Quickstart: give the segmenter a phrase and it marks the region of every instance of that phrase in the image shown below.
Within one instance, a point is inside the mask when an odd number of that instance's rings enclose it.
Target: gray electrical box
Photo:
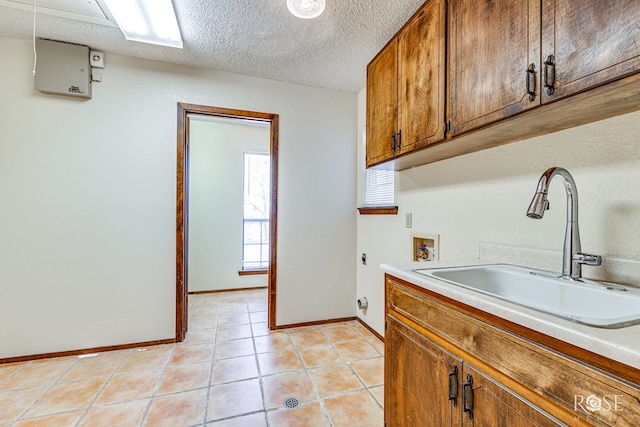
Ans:
[[[89,56],[89,48],[85,46],[41,39],[36,39],[36,52],[37,56],[35,82],[35,89],[43,93],[85,98],[91,98],[91,70]]]

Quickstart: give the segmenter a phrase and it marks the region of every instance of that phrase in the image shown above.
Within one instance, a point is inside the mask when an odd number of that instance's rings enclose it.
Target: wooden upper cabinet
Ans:
[[[392,143],[397,127],[397,40],[393,40],[374,59],[367,68],[367,110],[366,133],[366,166],[379,163],[389,159],[394,156],[394,147]]]
[[[398,123],[400,135],[401,153],[409,152],[444,139],[445,133],[445,108],[446,32],[446,4],[444,0],[428,1],[402,31],[398,37],[399,101]]]
[[[640,67],[640,2],[636,0],[617,0],[613,1],[593,0],[574,1],[570,0],[543,0],[542,21],[542,60],[549,72],[543,73],[542,80],[544,86],[546,76],[549,86],[553,87],[552,92],[542,87],[542,101],[549,102],[594,87],[636,72]],[[555,67],[555,80],[552,73]]]
[[[540,0],[515,1],[509,0],[449,0],[449,96],[451,131],[453,136],[475,129],[540,105],[540,89],[539,85],[540,65]]]
[[[375,165],[433,143],[444,140],[444,130],[445,120],[446,0],[428,0],[416,13],[385,48],[376,56],[367,69],[367,167]]]

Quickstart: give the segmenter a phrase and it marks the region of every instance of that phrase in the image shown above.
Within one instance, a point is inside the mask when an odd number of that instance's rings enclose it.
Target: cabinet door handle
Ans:
[[[457,365],[453,364],[452,369],[448,374],[449,381],[448,388],[448,399],[453,402],[454,407],[457,407],[458,395],[458,370]]]
[[[470,420],[473,419],[474,403],[473,379],[471,374],[467,374],[467,381],[463,383],[463,412],[466,412]]]
[[[391,149],[395,154],[396,148],[396,133],[393,133],[390,138],[391,144]]]
[[[547,59],[544,63],[544,85],[547,90],[547,94],[551,96],[554,92],[555,76],[555,59],[553,55],[549,55]]]
[[[402,145],[402,137],[401,130],[399,130],[397,134],[397,149],[400,150]]]
[[[534,101],[536,97],[535,88],[535,66],[532,62],[526,70],[526,90],[530,101]]]

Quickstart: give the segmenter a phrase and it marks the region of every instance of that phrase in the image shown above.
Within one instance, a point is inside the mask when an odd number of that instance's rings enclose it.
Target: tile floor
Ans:
[[[356,321],[352,321],[269,332],[266,325],[266,290],[251,290],[189,296],[189,330],[184,343],[101,353],[87,357],[63,357],[0,366],[0,427],[131,426],[283,427],[288,426],[321,427],[325,426],[372,427],[383,425],[383,343]]]

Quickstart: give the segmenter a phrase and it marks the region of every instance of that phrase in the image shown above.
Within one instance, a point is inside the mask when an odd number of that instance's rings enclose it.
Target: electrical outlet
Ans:
[[[412,213],[406,213],[405,220],[405,228],[412,228]]]

